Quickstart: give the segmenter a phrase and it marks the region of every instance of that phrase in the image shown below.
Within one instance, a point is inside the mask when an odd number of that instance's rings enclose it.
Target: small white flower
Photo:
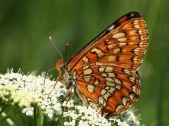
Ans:
[[[85,121],[80,120],[78,126],[88,126],[88,123]]]
[[[70,123],[66,121],[65,123],[64,121],[64,126],[69,126],[70,124]]]
[[[69,116],[68,112],[63,112],[63,117],[68,117]]]
[[[75,120],[73,120],[69,122],[64,122],[64,126],[75,126]]]
[[[121,126],[130,126],[125,122],[120,122],[122,121],[118,122],[118,125]]]
[[[64,101],[62,105],[63,106],[65,106],[69,108],[74,107],[74,101],[72,100],[68,100],[70,101]]]
[[[21,111],[24,113],[29,116],[33,116],[33,112],[34,108],[32,107],[28,107],[30,108],[25,108]]]

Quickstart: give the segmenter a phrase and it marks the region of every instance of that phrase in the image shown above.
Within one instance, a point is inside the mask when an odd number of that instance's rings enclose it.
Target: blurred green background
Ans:
[[[136,105],[140,114],[142,119],[141,122],[148,126],[165,126],[169,125],[169,70],[168,66],[169,62],[169,17],[168,0],[161,0],[157,1],[151,0],[109,0],[105,1],[101,0],[94,1],[88,0],[44,0],[39,1],[31,0],[0,0],[0,72],[5,73],[8,68],[13,68],[16,72],[20,67],[25,74],[34,70],[38,71],[39,74],[43,71],[47,71],[55,66],[55,63],[59,56],[57,52],[49,41],[47,37],[52,36],[55,43],[63,55],[65,54],[65,46],[66,42],[69,42],[69,46],[67,55],[68,59],[93,38],[119,17],[128,12],[134,10],[140,12],[145,20],[149,31],[149,45],[144,61],[139,70],[142,84],[141,87],[141,95]],[[56,75],[56,70],[52,74],[54,78]]]

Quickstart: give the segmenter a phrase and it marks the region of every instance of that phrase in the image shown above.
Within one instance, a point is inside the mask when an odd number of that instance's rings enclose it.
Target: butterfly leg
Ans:
[[[68,98],[66,104],[64,108],[64,113],[66,111],[67,105],[70,100],[72,96],[72,89],[70,87],[68,90],[67,88],[68,94]]]
[[[56,82],[52,85],[52,89],[51,90],[48,94],[49,96],[55,88],[58,81],[59,81],[59,77],[57,77]]]

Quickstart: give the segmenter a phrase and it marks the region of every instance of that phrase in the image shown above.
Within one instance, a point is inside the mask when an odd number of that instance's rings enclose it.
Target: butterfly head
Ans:
[[[66,71],[64,62],[60,59],[56,62],[56,66],[55,66],[59,73],[59,79],[60,77],[59,81],[61,81],[63,77],[63,75],[64,75]]]
[[[64,62],[60,59],[56,62],[56,69],[58,70],[59,74],[58,78],[56,79],[66,85],[67,89],[70,89],[72,86],[71,82],[70,79],[71,81],[71,76],[68,71]]]

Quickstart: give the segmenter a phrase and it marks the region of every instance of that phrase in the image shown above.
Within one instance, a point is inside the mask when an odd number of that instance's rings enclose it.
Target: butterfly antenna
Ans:
[[[49,39],[52,44],[54,47],[58,52],[61,57],[62,61],[64,61],[63,58],[62,54],[61,53],[57,47],[54,43],[51,36],[50,35]]]
[[[65,53],[65,59],[67,59],[67,52],[69,45],[68,41],[66,44]]]

